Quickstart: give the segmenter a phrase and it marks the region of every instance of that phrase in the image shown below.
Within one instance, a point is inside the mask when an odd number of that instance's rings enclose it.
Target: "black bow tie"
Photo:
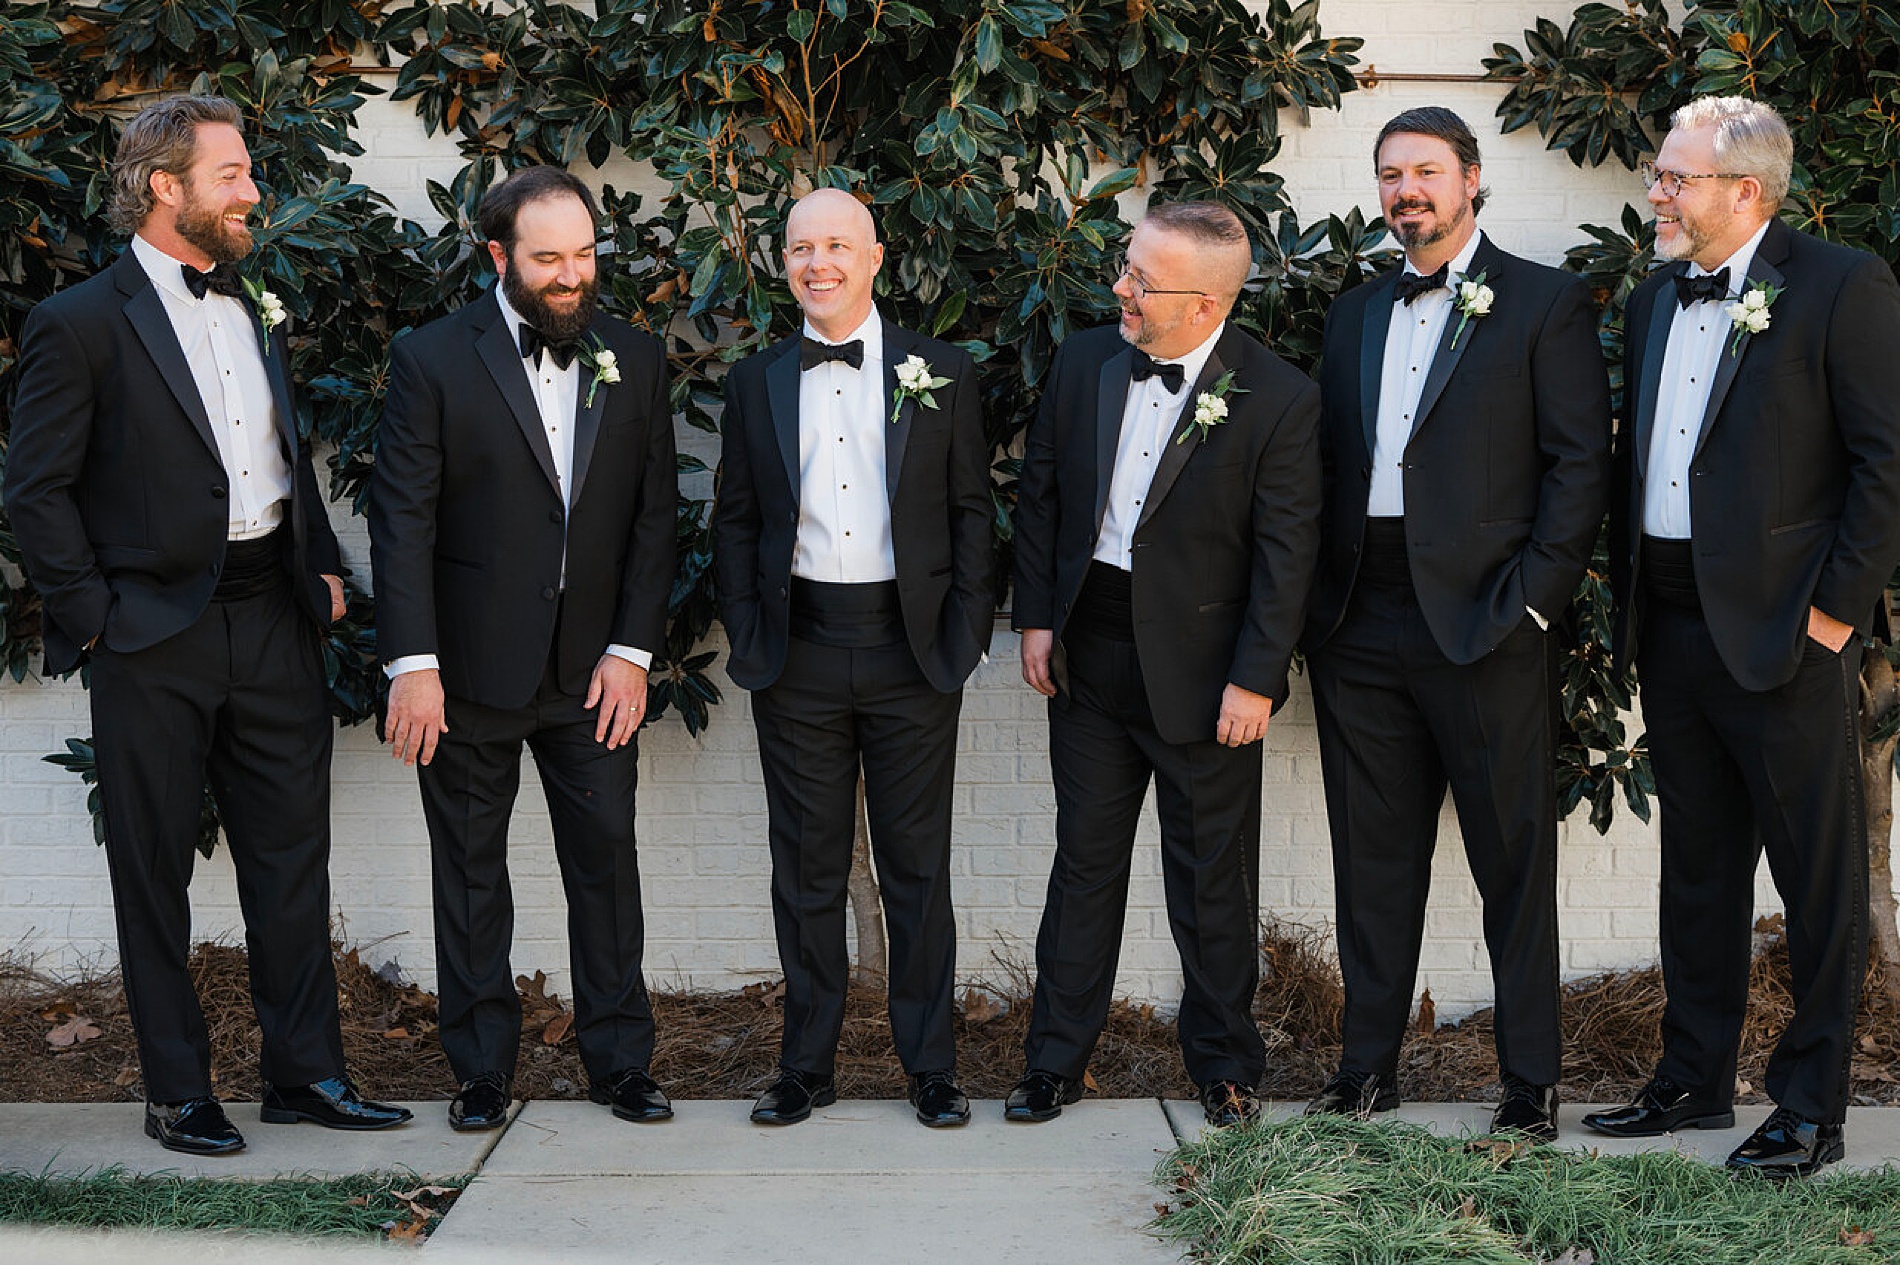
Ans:
[[[181,275],[185,285],[194,297],[201,300],[206,296],[208,290],[232,297],[241,297],[244,292],[242,281],[235,270],[226,264],[218,263],[207,273],[187,264],[180,264]]]
[[[1409,271],[1402,272],[1397,279],[1395,299],[1409,306],[1415,299],[1445,287],[1448,273],[1448,264],[1441,266],[1431,274],[1420,274]]]
[[[864,351],[862,340],[854,340],[840,344],[829,344],[807,337],[802,337],[800,348],[800,366],[801,372],[830,361],[841,361],[855,369],[860,369],[863,363]]]
[[[1136,350],[1130,375],[1134,381],[1140,381],[1153,377],[1159,378],[1162,384],[1170,394],[1179,392],[1184,382],[1184,367],[1177,363],[1160,363],[1144,352]]]
[[[579,338],[556,341],[548,339],[532,325],[524,322],[520,327],[520,345],[523,358],[539,364],[541,353],[545,350],[558,369],[564,370],[572,363],[579,349]]]
[[[1698,301],[1723,301],[1729,296],[1729,269],[1725,267],[1711,274],[1692,276],[1685,272],[1676,274],[1674,278],[1679,305],[1685,308]]]

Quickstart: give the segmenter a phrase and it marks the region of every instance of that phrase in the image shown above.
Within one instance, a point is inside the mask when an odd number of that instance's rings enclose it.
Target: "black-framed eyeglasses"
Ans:
[[[1639,166],[1639,175],[1646,190],[1660,185],[1665,196],[1673,198],[1680,195],[1684,182],[1711,179],[1737,179],[1744,178],[1745,173],[1688,173],[1659,168],[1653,162],[1645,161]]]
[[[1205,295],[1206,291],[1195,289],[1160,289],[1147,285],[1139,276],[1134,273],[1125,255],[1117,258],[1114,265],[1116,283],[1125,278],[1130,282],[1137,302],[1151,295]]]

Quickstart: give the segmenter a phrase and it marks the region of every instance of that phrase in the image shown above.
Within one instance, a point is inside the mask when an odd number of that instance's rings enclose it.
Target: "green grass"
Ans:
[[[1851,1265],[1900,1261],[1900,1171],[1832,1172],[1822,1180],[1779,1185],[1754,1177],[1733,1177],[1714,1164],[1671,1153],[1595,1158],[1536,1146],[1519,1151],[1441,1138],[1413,1125],[1317,1117],[1218,1131],[1164,1159],[1157,1176],[1173,1192],[1155,1227],[1206,1261],[1334,1265],[1457,1261],[1502,1265],[1594,1258],[1598,1265]],[[1853,1230],[1873,1236],[1870,1245],[1846,1243]]]
[[[381,1173],[330,1179],[253,1181],[133,1175],[113,1167],[73,1178],[0,1172],[0,1223],[96,1227],[258,1231],[305,1236],[378,1236],[392,1227],[414,1227],[418,1221],[434,1225],[433,1210],[441,1210],[454,1196],[422,1195],[415,1201],[398,1198],[399,1193],[412,1193],[424,1183],[413,1175]],[[459,1192],[468,1178],[432,1180],[430,1184]]]

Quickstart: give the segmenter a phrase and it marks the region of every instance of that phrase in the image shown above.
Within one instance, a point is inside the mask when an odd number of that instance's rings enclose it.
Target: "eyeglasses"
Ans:
[[[1135,299],[1139,301],[1151,295],[1202,295],[1208,292],[1196,289],[1160,289],[1149,286],[1137,275],[1133,272],[1126,256],[1120,256],[1113,265],[1117,284],[1123,279],[1129,280]]]
[[[1716,179],[1744,179],[1744,173],[1688,173],[1658,168],[1653,162],[1645,161],[1639,166],[1639,174],[1646,190],[1660,185],[1664,196],[1673,198],[1681,193],[1685,181]]]

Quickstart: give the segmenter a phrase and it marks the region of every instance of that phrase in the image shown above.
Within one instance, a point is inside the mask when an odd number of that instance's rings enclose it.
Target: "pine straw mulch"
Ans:
[[[135,1048],[116,972],[60,981],[0,958],[0,1101],[82,1102],[142,1099]],[[658,1042],[653,1071],[668,1091],[681,1098],[747,1098],[759,1092],[776,1070],[782,984],[762,983],[729,993],[655,993]],[[371,967],[372,946],[336,954],[348,1067],[366,1094],[393,1100],[440,1099],[453,1094],[454,1080],[435,1036],[436,1000],[390,965]],[[1262,937],[1263,979],[1254,1008],[1270,1052],[1263,1094],[1288,1100],[1311,1096],[1336,1065],[1341,993],[1329,932],[1279,925]],[[1653,967],[1580,979],[1564,987],[1565,1101],[1623,1101],[1646,1079],[1659,1051],[1660,971]],[[997,958],[991,976],[971,982],[961,994],[958,1032],[960,1081],[973,1098],[1001,1098],[1020,1073],[1030,980],[1023,966]],[[1496,1090],[1490,1010],[1453,1025],[1434,1026],[1428,993],[1402,1055],[1401,1088],[1408,1100],[1484,1101]],[[193,952],[192,968],[211,1032],[217,1090],[222,1097],[247,1101],[258,1097],[258,1033],[251,1013],[245,953],[233,946],[205,942]],[[1171,1022],[1151,1006],[1116,1002],[1088,1075],[1093,1092],[1107,1097],[1190,1096]],[[579,1098],[587,1091],[566,1004],[538,978],[521,978],[525,1030],[515,1092],[522,1098]],[[838,1087],[844,1097],[901,1097],[904,1091],[880,988],[853,986],[838,1057]],[[1742,1101],[1760,1101],[1762,1072],[1772,1040],[1790,1015],[1786,952],[1778,917],[1759,923],[1738,1089]],[[1860,1017],[1853,1089],[1861,1102],[1900,1103],[1900,1009],[1887,995],[1878,963],[1870,970]]]

